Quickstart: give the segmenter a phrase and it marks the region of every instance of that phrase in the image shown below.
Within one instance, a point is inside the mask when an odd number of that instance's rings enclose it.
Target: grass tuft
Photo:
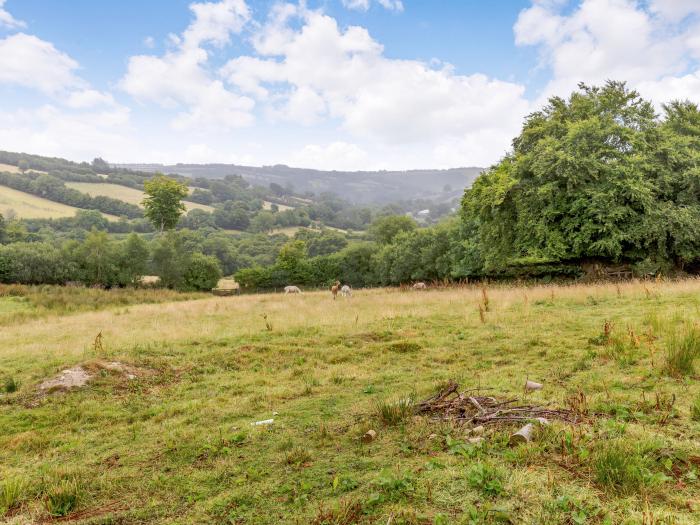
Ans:
[[[2,390],[6,393],[12,393],[16,392],[19,388],[19,383],[14,378],[10,376],[11,377],[7,377],[2,386]]]
[[[666,359],[665,370],[667,374],[673,377],[680,377],[694,374],[694,362],[700,355],[700,330],[694,326],[689,326],[680,333],[672,333],[666,349]]]
[[[400,399],[395,401],[381,400],[377,401],[375,407],[375,415],[385,426],[396,426],[405,422],[408,418],[412,416],[414,411],[414,396]]]
[[[7,477],[0,485],[0,517],[4,515],[9,511],[19,507],[26,491],[26,484],[24,480],[16,477]]]
[[[45,506],[49,514],[54,517],[61,517],[66,516],[76,509],[82,497],[82,489],[76,480],[62,480],[56,484],[51,486],[46,492]]]

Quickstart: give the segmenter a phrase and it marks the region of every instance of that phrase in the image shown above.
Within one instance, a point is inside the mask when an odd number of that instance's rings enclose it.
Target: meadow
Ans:
[[[694,362],[700,354],[698,319],[700,280],[557,286],[479,286],[418,291],[395,289],[356,290],[354,296],[333,301],[328,292],[211,298],[200,295],[175,302],[120,305],[105,299],[96,311],[56,309],[33,318],[27,313],[40,307],[28,302],[22,316],[0,298],[15,321],[0,330],[0,517],[13,524],[59,521],[98,524],[164,523],[327,524],[692,524],[700,511],[700,388]],[[458,422],[414,415],[416,402],[433,394],[452,379],[463,389],[495,397],[574,410],[584,422],[573,426],[555,421],[539,428],[531,443],[510,447],[507,439],[518,426],[487,426],[479,443]],[[65,369],[79,364],[96,374],[87,386],[70,391],[40,392],[36,386]],[[541,390],[524,394],[526,378],[544,384]],[[129,369],[129,377],[107,365],[116,361]],[[273,418],[272,424],[252,425]]]
[[[145,196],[143,191],[133,188],[117,184],[107,183],[65,182],[66,186],[91,196],[92,197],[99,196],[110,197],[121,201],[140,206]],[[209,212],[213,212],[213,207],[188,201],[184,201],[187,211],[194,209],[199,209]]]
[[[17,217],[27,219],[56,219],[60,218],[73,217],[78,209],[72,206],[63,204],[4,186],[0,186],[0,213],[9,217],[9,212],[13,211]],[[118,217],[107,214],[102,214],[110,220],[118,220]]]

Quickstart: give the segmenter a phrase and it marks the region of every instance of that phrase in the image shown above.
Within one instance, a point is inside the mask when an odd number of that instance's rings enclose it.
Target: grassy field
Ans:
[[[279,211],[285,211],[294,209],[294,207],[282,204],[277,204],[276,202]],[[267,210],[271,210],[272,208],[273,203],[268,201],[263,201],[263,209]]]
[[[0,213],[6,216],[10,210],[14,211],[17,217],[29,219],[38,218],[61,218],[74,216],[78,208],[66,205],[23,192],[4,186],[0,186]],[[112,215],[102,214],[110,220],[118,220],[118,217]]]
[[[124,306],[17,321],[0,329],[0,452],[0,510],[12,524],[67,520],[73,523],[388,524],[697,524],[700,511],[700,386],[692,364],[700,348],[697,322],[700,305],[700,281],[588,286],[442,289],[419,292],[395,290],[357,290],[352,298],[333,301],[327,291],[296,296],[260,295]],[[524,403],[574,408],[586,421],[574,427],[556,422],[539,430],[532,443],[510,447],[507,438],[517,427],[486,427],[483,443],[472,444],[464,426],[413,415],[413,406],[449,380],[499,399],[517,397]],[[96,372],[96,378],[83,389],[49,394],[37,394],[37,384],[76,364]],[[116,360],[133,371],[131,380],[104,365]],[[543,389],[524,396],[525,378],[543,383]],[[251,426],[251,422],[274,419],[271,425]],[[361,439],[370,429],[377,433],[373,440]]]
[[[104,196],[116,199],[132,204],[140,206],[145,194],[138,189],[116,184],[104,183],[65,182],[65,184],[69,187],[91,196]],[[214,210],[211,206],[185,201],[187,211],[194,209],[198,209],[210,212]]]

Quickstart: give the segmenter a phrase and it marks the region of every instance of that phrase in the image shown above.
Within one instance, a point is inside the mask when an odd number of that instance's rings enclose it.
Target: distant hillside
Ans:
[[[352,202],[381,204],[403,200],[418,199],[446,200],[470,185],[483,168],[474,167],[439,170],[381,171],[324,171],[290,167],[282,165],[255,167],[226,164],[178,164],[172,165],[150,164],[124,164],[117,166],[140,171],[174,173],[191,177],[218,178],[233,174],[240,175],[253,184],[264,186],[274,183],[284,186],[291,184],[297,193],[312,192],[317,195],[326,192],[332,192]]]

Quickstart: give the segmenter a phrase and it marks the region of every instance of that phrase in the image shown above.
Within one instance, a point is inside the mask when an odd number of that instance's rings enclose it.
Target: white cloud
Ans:
[[[46,94],[54,95],[64,91],[84,85],[83,81],[75,75],[75,71],[78,67],[78,63],[66,54],[56,49],[52,43],[40,39],[35,36],[22,33],[17,33],[0,40],[0,84],[13,84],[38,90]]]
[[[130,136],[127,124],[128,118],[128,109],[121,107],[103,111],[80,112],[68,111],[52,105],[45,105],[40,107],[27,110],[22,109],[9,112],[0,112],[0,142],[4,148],[13,151],[26,151],[39,154],[87,160],[99,156],[112,158],[124,151],[135,150],[139,147]]]
[[[692,82],[676,82],[671,80],[698,73],[698,65],[692,58],[700,58],[700,24],[694,15],[700,14],[700,3],[696,0],[652,0],[647,4],[631,0],[583,0],[573,9],[568,9],[568,2],[535,0],[531,7],[522,11],[514,27],[516,44],[537,46],[541,54],[542,65],[552,71],[552,77],[544,91],[544,95],[566,95],[574,89],[579,82],[601,83],[608,79],[625,80],[633,87],[645,87],[646,92],[663,95],[662,85],[692,86]],[[678,95],[698,99],[698,92],[677,90]]]
[[[144,46],[152,50],[155,46],[155,41],[154,37],[150,36],[148,36],[144,38],[143,42]]]
[[[97,106],[115,106],[116,103],[113,97],[110,93],[102,92],[92,89],[84,89],[71,92],[68,96],[65,102],[67,106],[76,109],[84,109],[93,108]]]
[[[205,43],[211,43],[221,47],[229,42],[231,33],[239,33],[243,27],[250,19],[250,12],[244,0],[223,0],[219,2],[192,3],[189,8],[195,13],[195,20],[185,31],[182,38],[183,46],[187,48],[195,48]]]
[[[0,27],[19,28],[23,28],[27,25],[22,21],[15,19],[8,11],[4,9],[4,5],[6,2],[6,0],[0,0]]]
[[[650,0],[650,11],[659,15],[671,21],[676,22],[680,21],[687,17],[687,16],[700,13],[700,3],[696,0]]]
[[[314,11],[286,11],[283,17],[273,17],[270,23],[275,29],[263,26],[260,39],[253,39],[260,57],[239,57],[228,62],[220,71],[230,84],[272,108],[272,113],[303,123],[323,118],[339,122],[342,128],[358,140],[375,140],[387,145],[424,143],[430,148],[455,141],[476,144],[481,136],[490,136],[483,149],[493,160],[505,151],[529,109],[522,85],[491,79],[481,74],[457,75],[449,65],[436,69],[420,61],[388,59],[383,55],[383,46],[374,40],[364,28],[352,26],[342,31],[333,18]],[[290,21],[293,16],[301,16],[303,24],[296,30],[292,30]],[[265,36],[271,33],[279,36],[274,40]],[[458,164],[473,162],[470,158]]]
[[[371,4],[371,0],[341,0],[342,3],[346,8],[356,10],[368,11]],[[401,0],[376,0],[380,5],[386,9],[400,12],[405,9]]]
[[[204,45],[208,43],[218,46],[227,44],[231,34],[240,32],[250,16],[247,6],[243,0],[222,0],[221,2],[193,3],[190,7],[196,17],[180,37],[170,37],[176,47],[161,56],[147,55],[134,56],[129,59],[128,70],[120,83],[121,88],[141,102],[152,102],[167,108],[179,108],[179,112],[172,122],[174,128],[180,130],[196,128],[231,128],[248,125],[253,121],[252,112],[255,103],[251,98],[239,95],[227,89],[221,80],[212,77],[207,70],[209,55]]]

